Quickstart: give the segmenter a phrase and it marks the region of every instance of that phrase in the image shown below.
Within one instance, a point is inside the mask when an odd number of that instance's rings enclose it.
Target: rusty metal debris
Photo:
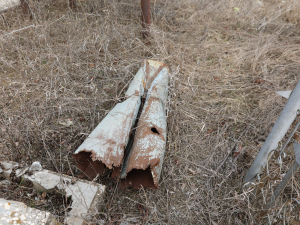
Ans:
[[[145,30],[142,34],[144,39],[148,37],[149,35],[149,29],[151,21],[150,22],[151,18],[150,5],[150,0],[141,0],[142,17],[142,25]]]
[[[79,169],[85,173],[90,179],[110,173],[112,178],[121,178],[121,188],[132,186],[134,188],[150,188],[154,189],[158,188],[158,183],[160,176],[164,155],[166,143],[166,133],[167,127],[165,106],[167,101],[167,93],[169,74],[168,68],[165,64],[151,60],[145,60],[143,67],[137,73],[125,94],[125,101],[116,105],[75,152],[74,158]]]

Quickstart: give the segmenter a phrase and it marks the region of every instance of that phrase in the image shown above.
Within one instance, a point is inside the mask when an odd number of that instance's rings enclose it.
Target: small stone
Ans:
[[[42,170],[42,166],[41,166],[40,162],[36,162],[38,161],[34,162],[33,162],[30,168],[30,171],[41,171]]]
[[[27,167],[25,167],[21,169],[17,169],[16,172],[16,177],[19,177],[24,175],[29,169],[28,165]]]

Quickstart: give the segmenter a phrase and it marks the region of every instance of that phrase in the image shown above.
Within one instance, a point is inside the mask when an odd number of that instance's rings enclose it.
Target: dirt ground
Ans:
[[[72,154],[88,135],[115,105],[123,100],[125,91],[144,59],[154,59],[169,65],[171,71],[168,107],[168,138],[159,190],[120,190],[115,183],[104,177],[97,181],[107,185],[106,196],[97,214],[93,215],[93,224],[293,224],[299,224],[299,184],[296,178],[291,181],[271,210],[263,215],[264,203],[268,202],[275,181],[266,184],[257,195],[252,195],[252,189],[244,189],[242,180],[287,101],[274,93],[279,90],[292,90],[300,78],[300,4],[298,0],[252,0],[151,0],[152,22],[150,40],[142,40],[140,17],[140,0],[78,0],[76,10],[68,9],[67,0],[29,0],[32,20],[18,7],[0,14],[0,159],[16,161],[26,165],[38,159],[46,169],[68,174],[76,170]],[[293,156],[288,154],[281,169],[280,179],[294,160]],[[277,171],[278,166],[273,160],[270,170]],[[8,197],[4,187],[0,192],[0,197]],[[9,198],[19,199],[16,193]]]

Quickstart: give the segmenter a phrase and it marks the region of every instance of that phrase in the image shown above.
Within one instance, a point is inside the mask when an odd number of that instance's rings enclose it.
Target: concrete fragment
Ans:
[[[22,176],[24,181],[31,181],[35,189],[39,191],[45,191],[49,193],[53,192],[57,189],[66,195],[66,197],[71,197],[72,202],[70,206],[70,210],[66,216],[65,223],[71,225],[80,225],[85,224],[85,218],[89,212],[90,213],[97,211],[97,205],[101,200],[105,190],[105,186],[87,181],[83,180],[76,180],[69,176],[56,173],[47,170],[35,171],[31,171],[31,174],[25,174],[30,169],[28,167],[20,168],[16,170],[16,174],[23,174]],[[13,168],[17,168],[19,164],[12,162],[0,162],[2,166],[3,170],[0,176],[7,177],[7,180],[10,180],[11,175]]]
[[[23,203],[15,201],[7,200],[0,198],[0,225],[19,224],[24,225],[28,224],[43,225],[54,225],[59,224],[57,220],[55,218],[51,213],[28,207]]]
[[[67,224],[74,225],[80,225],[84,223],[84,218],[88,213],[96,210],[96,205],[101,199],[103,195],[105,190],[105,186],[98,184],[82,180],[78,180],[73,183],[72,177],[67,176],[58,174],[47,170],[42,170],[40,171],[35,171],[30,175],[24,175],[24,178],[31,181],[35,189],[42,191],[50,192],[57,188],[65,193],[67,197],[71,196],[72,200],[71,207],[70,205],[71,210],[69,211],[65,221]]]
[[[28,170],[29,172],[29,166],[26,166],[26,167],[19,169],[16,170],[16,177],[20,177],[24,175]]]
[[[3,171],[0,174],[0,178],[1,176],[6,178],[6,179],[10,180],[10,174],[12,173],[13,169],[15,169],[19,167],[19,164],[15,162],[4,162],[0,161],[0,164]]]

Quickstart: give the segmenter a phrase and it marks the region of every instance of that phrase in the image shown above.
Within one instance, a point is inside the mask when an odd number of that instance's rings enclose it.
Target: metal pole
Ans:
[[[300,109],[300,80],[296,86],[288,100],[288,101],[272,129],[266,140],[255,159],[246,175],[244,179],[244,183],[252,182],[256,181],[257,174],[260,174],[268,162],[268,158],[269,158],[272,151],[277,149],[279,143],[283,138],[289,129],[296,117]]]
[[[299,168],[300,154],[300,144],[296,141],[294,141],[293,145],[296,158],[295,161],[286,174],[280,183],[275,190],[272,196],[271,197],[271,202],[268,203],[267,206],[268,209],[272,207],[272,206],[275,202],[281,192],[285,187],[293,175],[297,170]]]
[[[272,207],[282,190],[284,189],[288,182],[292,177],[295,172],[296,172],[299,167],[299,165],[296,160],[293,165],[290,168],[280,183],[275,190],[274,193],[271,198],[271,202],[268,203],[267,206],[268,209]]]
[[[144,39],[148,37],[149,35],[149,28],[151,23],[150,18],[151,18],[150,5],[150,0],[141,0],[142,17],[142,25],[144,29],[144,31],[142,33]]]

